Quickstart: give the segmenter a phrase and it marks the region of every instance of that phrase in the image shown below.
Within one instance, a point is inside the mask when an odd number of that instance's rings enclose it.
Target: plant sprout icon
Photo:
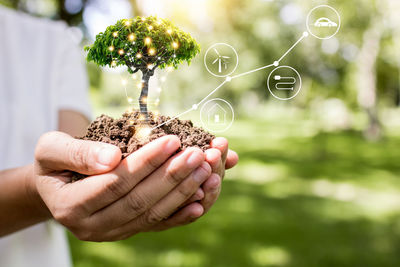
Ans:
[[[218,57],[214,60],[212,64],[214,64],[218,62],[218,72],[221,73],[222,71],[222,66],[223,64],[226,71],[228,65],[226,65],[230,62],[227,59],[231,58],[227,56],[221,56],[218,51],[214,48],[214,50],[216,53]]]

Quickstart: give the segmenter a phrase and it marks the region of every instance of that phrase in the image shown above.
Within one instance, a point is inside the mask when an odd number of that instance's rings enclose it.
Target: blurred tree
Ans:
[[[382,34],[383,29],[379,18],[375,18],[372,22],[368,30],[364,32],[363,44],[358,57],[357,85],[358,89],[358,102],[361,108],[365,110],[368,116],[369,122],[364,132],[367,139],[372,140],[376,140],[380,138],[382,134],[381,124],[377,112],[377,77],[376,64],[379,53]]]

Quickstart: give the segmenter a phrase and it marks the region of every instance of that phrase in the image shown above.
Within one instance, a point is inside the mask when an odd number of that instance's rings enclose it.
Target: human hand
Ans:
[[[169,219],[158,224],[155,230],[159,230],[159,231],[167,229],[172,224],[176,226],[179,225],[184,225],[196,220],[207,212],[213,205],[219,197],[221,190],[221,183],[225,174],[225,170],[234,167],[237,163],[239,159],[237,153],[229,149],[228,148],[228,139],[221,137],[216,137],[211,143],[211,148],[205,151],[206,160],[212,168],[212,174],[208,178],[190,199],[189,199],[182,205],[180,210]],[[188,220],[187,218],[193,218]]]
[[[189,148],[172,156],[180,146],[180,140],[175,136],[166,136],[158,139],[148,144],[121,161],[121,152],[117,147],[107,144],[73,139],[68,135],[57,132],[53,132],[44,135],[39,141],[35,155],[35,161],[36,187],[41,197],[54,218],[65,226],[81,240],[96,241],[110,241],[124,239],[140,232],[171,228],[178,225],[192,221],[193,217],[200,216],[202,212],[197,205],[188,205],[173,216],[168,218],[173,213],[188,199],[193,195],[211,174],[211,167],[205,160],[205,154],[198,148]],[[72,175],[71,171],[82,173],[89,177],[70,184]]]

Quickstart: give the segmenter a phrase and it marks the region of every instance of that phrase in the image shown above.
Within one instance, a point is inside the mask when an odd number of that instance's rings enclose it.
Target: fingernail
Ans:
[[[208,163],[203,163],[202,165],[193,172],[193,178],[196,182],[201,183],[202,183],[207,179],[210,174],[211,170],[211,168]]]
[[[104,146],[100,148],[97,153],[97,162],[101,164],[102,165],[107,166],[111,165],[114,159],[115,153],[115,149],[111,148],[107,146]]]
[[[195,150],[197,151],[193,151],[187,160],[187,165],[190,167],[195,166],[200,163],[198,162],[201,160],[201,156],[199,151]]]

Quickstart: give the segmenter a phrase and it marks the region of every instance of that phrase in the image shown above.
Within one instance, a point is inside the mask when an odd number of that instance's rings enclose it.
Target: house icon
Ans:
[[[226,111],[223,107],[216,103],[209,109],[208,114],[208,123],[211,124],[225,124],[226,122],[226,116],[227,112]]]

